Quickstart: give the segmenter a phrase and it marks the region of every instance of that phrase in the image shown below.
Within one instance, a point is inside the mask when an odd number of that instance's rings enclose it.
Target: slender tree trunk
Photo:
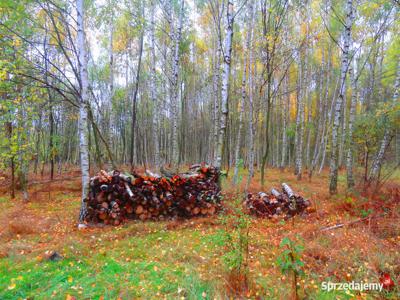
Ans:
[[[154,160],[155,168],[157,171],[161,164],[160,153],[160,148],[158,136],[158,128],[159,124],[158,115],[159,113],[157,97],[156,72],[156,64],[155,41],[155,21],[154,16],[156,9],[156,0],[151,0],[150,23],[150,54],[151,58],[150,59],[151,63],[150,70],[151,74],[150,79],[150,93],[153,106],[153,112],[152,121],[153,127],[152,136],[154,148]]]
[[[254,120],[254,109],[253,92],[254,88],[253,83],[253,76],[252,67],[256,68],[253,62],[254,57],[253,52],[253,41],[254,31],[253,27],[254,21],[254,12],[255,8],[252,2],[252,18],[251,22],[252,26],[250,27],[251,35],[250,39],[249,56],[249,74],[248,78],[249,92],[249,159],[248,163],[249,167],[249,171],[246,186],[246,191],[248,188],[251,180],[254,174],[255,147],[254,142],[255,132],[256,126]]]
[[[327,150],[328,142],[329,129],[332,125],[332,115],[334,107],[337,87],[338,87],[340,81],[339,77],[337,81],[336,79],[336,84],[334,89],[333,90],[333,95],[335,95],[331,97],[331,101],[330,105],[328,105],[329,93],[329,85],[327,85],[326,90],[326,94],[325,101],[327,101],[326,106],[327,104],[325,116],[326,122],[324,123],[323,134],[322,133],[323,138],[323,142],[321,147],[322,151],[322,157],[319,170],[319,174],[321,173],[324,166],[325,166],[325,162]],[[330,64],[331,60],[331,56],[329,54],[328,71]],[[330,75],[326,75],[329,76],[326,80],[330,80]],[[330,74],[329,72],[327,73]]]
[[[385,118],[385,128],[384,135],[380,143],[379,150],[374,160],[373,161],[368,179],[369,184],[370,183],[375,180],[378,180],[385,153],[390,143],[390,142],[394,135],[390,127],[387,123],[388,121],[386,116]],[[397,72],[394,87],[393,102],[396,104],[399,98],[400,80],[400,64],[398,61],[397,68]]]
[[[225,135],[227,126],[228,112],[229,85],[229,81],[231,64],[232,40],[233,36],[233,25],[234,21],[233,10],[233,4],[232,0],[227,0],[226,31],[225,42],[224,57],[224,61],[223,59],[224,66],[222,78],[221,95],[221,108],[220,125],[219,132],[216,155],[216,167],[220,169],[222,166],[222,156],[224,145]]]
[[[299,76],[297,104],[296,125],[295,145],[296,149],[295,154],[295,175],[297,175],[297,180],[301,180],[302,174],[303,148],[304,130],[304,93],[303,89],[307,88],[302,86],[305,81],[307,71],[306,70],[307,66],[307,62],[304,62],[305,67],[299,66]],[[307,52],[305,55],[307,56]]]
[[[55,155],[54,150],[54,144],[53,140],[54,134],[54,123],[53,104],[51,90],[51,88],[47,88],[48,99],[49,103],[49,132],[49,147],[50,169],[50,179],[53,180],[54,176],[54,159]],[[46,83],[50,85],[48,81],[49,65],[48,67],[49,59],[50,59],[48,53],[49,51],[48,46],[47,27],[45,27],[45,35],[43,44],[44,52],[44,66],[45,70],[44,79]]]
[[[353,129],[356,111],[357,99],[357,83],[355,77],[355,72],[354,68],[355,63],[350,64],[349,72],[351,84],[352,91],[350,108],[349,115],[348,133],[347,140],[347,146],[348,144],[346,160],[347,180],[347,186],[349,189],[353,188],[355,184],[354,180],[353,171],[353,154],[354,148],[353,133]]]
[[[245,51],[243,55],[242,86],[242,95],[240,104],[239,121],[239,126],[237,134],[237,140],[235,152],[235,164],[233,182],[235,184],[237,184],[239,167],[240,163],[240,154],[241,134],[243,127],[243,119],[246,96],[247,67],[248,53],[250,50],[251,35],[253,24],[253,5],[252,0],[250,0],[248,10],[248,15],[250,21],[248,25],[247,32],[245,47]]]
[[[325,60],[324,57],[324,52],[322,52],[322,65],[320,75],[318,81],[319,98],[318,103],[318,120],[317,131],[316,135],[313,155],[308,175],[310,180],[315,169],[317,163],[319,159],[321,151],[321,145],[323,141],[324,129],[324,123],[326,123],[325,117],[326,113],[326,107],[327,99],[323,100],[323,80]],[[330,84],[328,78],[326,84]]]
[[[334,120],[332,130],[332,144],[331,151],[330,174],[330,183],[329,190],[332,195],[337,193],[338,165],[338,156],[339,148],[338,137],[339,129],[341,121],[342,107],[344,98],[345,90],[345,84],[346,76],[348,71],[349,63],[349,49],[351,41],[351,31],[353,15],[353,4],[352,0],[347,0],[346,7],[346,17],[344,35],[344,42],[342,50],[341,74],[340,81],[339,95],[336,100]]]
[[[85,45],[84,16],[84,9],[83,0],[76,0],[77,10],[77,25],[78,29],[77,42],[77,46],[79,58],[80,84],[81,85],[80,92],[79,115],[78,125],[79,139],[80,164],[82,176],[82,184],[81,207],[79,218],[79,222],[82,224],[87,214],[87,201],[89,190],[89,182],[90,178],[89,171],[89,156],[88,143],[87,108],[89,100],[88,86],[89,84],[88,79],[86,50]]]
[[[213,163],[216,164],[216,149],[215,145],[217,145],[218,141],[220,110],[220,78],[221,44],[217,37],[216,46],[216,50],[214,62],[213,73],[213,88],[214,92],[213,103],[213,140],[214,144],[213,149]]]
[[[283,122],[282,127],[282,148],[281,159],[281,163],[280,165],[283,170],[286,166],[288,142],[287,129],[289,121],[289,111],[290,99],[289,84],[289,80],[288,73],[285,77],[284,82],[285,95],[284,100],[284,104],[282,112],[282,118]]]
[[[180,57],[179,48],[181,39],[183,16],[184,0],[181,0],[180,6],[179,19],[176,34],[174,34],[174,44],[173,67],[172,90],[172,161],[174,166],[178,168],[179,160],[178,135],[178,130],[179,108],[178,110],[179,102],[179,83],[178,79],[179,69],[179,63]]]
[[[310,167],[310,151],[311,145],[312,125],[312,98],[311,94],[307,88],[306,98],[307,102],[307,132],[306,151],[306,155],[305,164],[308,171]],[[306,85],[309,85],[310,81],[311,74],[311,70],[308,70],[308,81]]]
[[[132,169],[134,165],[134,150],[135,138],[136,116],[137,98],[139,87],[140,78],[140,74],[142,59],[143,48],[144,34],[144,30],[142,29],[139,42],[139,53],[138,62],[135,80],[135,88],[132,101],[132,112],[131,131],[131,135],[130,156],[130,163]],[[144,16],[144,12],[142,12],[143,14]]]
[[[109,108],[107,114],[107,123],[108,127],[107,142],[110,147],[113,145],[112,136],[112,130],[113,126],[112,119],[112,103],[114,95],[114,56],[113,47],[114,25],[114,14],[112,5],[112,1],[109,1],[109,8],[111,11],[111,16],[109,22],[109,28],[110,32],[109,41],[109,89],[109,100],[108,104]],[[111,171],[115,167],[113,163],[113,159],[110,157],[108,157],[107,164],[107,168]],[[116,156],[115,159],[119,159]]]
[[[20,129],[17,134],[18,136],[18,143],[19,153],[18,157],[19,165],[19,170],[18,175],[20,183],[21,190],[23,195],[23,199],[25,202],[29,201],[28,184],[28,180],[29,164],[27,156],[26,150],[24,150],[24,145],[28,145],[29,143],[28,139],[30,134],[28,127],[26,123],[28,122],[25,104],[25,98],[21,98],[20,115]],[[54,167],[54,160],[53,162],[53,169]]]

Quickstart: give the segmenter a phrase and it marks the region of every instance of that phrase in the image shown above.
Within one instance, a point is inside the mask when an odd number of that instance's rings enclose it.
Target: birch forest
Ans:
[[[0,242],[0,299],[397,299],[400,295],[400,221],[400,2],[395,0],[9,0],[0,0]],[[326,289],[325,282],[377,283],[381,289]]]

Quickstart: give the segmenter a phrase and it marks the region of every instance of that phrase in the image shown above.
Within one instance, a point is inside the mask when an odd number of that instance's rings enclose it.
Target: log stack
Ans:
[[[118,225],[126,219],[155,220],[160,220],[179,217],[186,218],[197,216],[213,215],[221,208],[220,199],[220,189],[218,185],[219,171],[215,168],[210,166],[197,164],[190,167],[189,172],[163,177],[146,170],[146,175],[132,174],[123,174],[118,171],[107,172],[102,171],[90,180],[90,192],[87,205],[88,209],[86,220],[90,222]]]
[[[267,217],[269,218],[282,216],[287,219],[293,217],[294,215],[301,214],[311,205],[310,201],[295,193],[293,191],[286,183],[282,183],[282,192],[279,191],[274,188],[271,189],[270,193],[261,192],[257,193],[248,193],[247,197],[244,204],[249,213],[258,217]]]

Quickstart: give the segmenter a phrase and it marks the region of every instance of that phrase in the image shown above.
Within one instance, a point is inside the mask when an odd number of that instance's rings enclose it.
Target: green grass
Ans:
[[[106,299],[115,299],[119,297],[126,299],[131,299],[136,297],[155,298],[159,295],[173,299],[179,296],[183,296],[188,299],[204,299],[210,297],[213,293],[213,284],[209,281],[201,279],[196,264],[195,257],[206,255],[207,249],[198,245],[204,245],[199,232],[186,230],[181,234],[160,230],[160,231],[139,237],[130,237],[121,241],[97,242],[92,255],[88,252],[89,243],[70,242],[62,252],[65,258],[57,262],[43,260],[41,261],[34,257],[25,257],[17,256],[0,259],[0,299],[14,299],[35,297],[35,299],[65,299],[67,294],[80,298],[98,299],[102,296]]]
[[[68,294],[79,299],[181,299],[225,299],[232,295],[227,295],[227,271],[223,258],[226,251],[225,238],[221,222],[226,216],[222,215],[212,220],[212,223],[195,220],[189,220],[175,226],[173,221],[159,222],[147,222],[131,221],[121,226],[100,228],[80,232],[75,229],[76,214],[79,210],[79,193],[52,192],[50,200],[46,194],[40,194],[41,200],[26,204],[25,209],[27,216],[43,215],[50,218],[49,225],[44,222],[41,228],[48,230],[44,233],[36,232],[9,236],[0,247],[0,253],[7,253],[7,257],[0,258],[0,299],[66,299]],[[366,253],[342,243],[345,230],[336,230],[329,234],[306,238],[316,247],[309,252],[317,254],[326,249],[328,257],[330,249],[337,251],[334,257],[322,265],[317,259],[304,255],[306,273],[302,279],[301,295],[311,299],[352,299],[351,295],[338,291],[322,292],[321,283],[329,280],[335,282],[346,280],[343,275],[349,266],[352,279],[376,281],[378,272],[363,265],[373,259],[378,268],[389,272],[394,276],[398,253],[380,251],[379,256],[375,253]],[[250,232],[250,259],[249,280],[252,292],[250,299],[284,299],[289,297],[291,291],[289,278],[280,272],[275,260],[280,252],[277,243],[291,231],[290,222],[274,222],[259,219],[254,220]],[[312,194],[315,186],[304,183],[296,186],[293,174],[267,171],[268,176],[275,175],[266,183],[266,187],[277,186],[283,181],[291,182],[304,194]],[[344,213],[338,217],[331,215],[325,216],[319,223],[323,226],[353,218]],[[56,250],[64,257],[61,261],[53,262],[38,258],[47,250]],[[231,192],[225,198],[228,204],[233,205],[231,197],[235,197],[236,188],[231,186],[231,177],[221,179],[223,187]],[[13,211],[7,212],[16,202],[0,196],[0,206],[6,219]],[[398,298],[398,289],[386,294],[368,293],[364,299],[371,299],[375,297]],[[350,201],[344,193],[329,199],[329,203]],[[239,174],[245,182],[247,170],[240,168]],[[329,274],[338,270],[342,277],[337,278]],[[299,226],[309,226],[306,222],[298,218]],[[60,222],[58,227],[50,227],[53,222]],[[306,250],[314,246],[305,244]],[[359,203],[365,200],[357,197]]]

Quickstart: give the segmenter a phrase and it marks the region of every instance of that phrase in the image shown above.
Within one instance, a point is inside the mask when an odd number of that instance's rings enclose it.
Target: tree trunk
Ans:
[[[325,119],[327,103],[327,97],[323,100],[323,82],[325,61],[324,56],[324,51],[322,51],[322,62],[321,71],[319,75],[318,84],[319,95],[318,114],[318,120],[317,131],[315,140],[314,149],[312,160],[308,175],[310,180],[315,169],[317,163],[319,159],[321,151],[321,146],[323,139],[324,124],[326,121]],[[329,85],[328,75],[326,84]],[[326,71],[328,71],[328,67]]]
[[[297,175],[297,180],[301,180],[302,174],[303,149],[304,125],[304,93],[303,89],[307,88],[302,86],[305,80],[307,71],[306,72],[307,66],[307,62],[304,63],[304,69],[300,64],[299,69],[299,80],[298,87],[297,106],[296,123],[295,146],[296,150],[295,151],[295,175]],[[305,55],[307,59],[307,52]]]
[[[110,28],[109,27],[110,32],[109,41],[109,100],[108,104],[109,106],[109,110],[107,113],[107,121],[108,128],[107,142],[109,146],[113,145],[112,138],[112,129],[113,125],[112,120],[112,102],[114,94],[114,63],[113,42],[114,26],[113,22],[114,16],[113,12],[112,1],[109,1],[109,9],[111,10],[111,14],[109,22]],[[107,164],[107,168],[111,171],[115,167],[112,159],[108,156]]]
[[[249,75],[248,79],[249,91],[249,156],[248,160],[249,170],[248,177],[246,185],[246,191],[248,188],[251,180],[254,174],[254,163],[255,149],[254,141],[255,133],[254,110],[253,92],[254,88],[253,83],[253,76],[252,67],[256,68],[253,62],[254,58],[253,51],[253,41],[254,31],[253,27],[254,21],[254,12],[255,8],[252,2],[252,18],[251,22],[252,25],[250,29],[251,33],[250,41],[249,54]]]
[[[249,22],[247,30],[247,34],[246,38],[245,49],[243,56],[242,85],[242,95],[240,104],[239,121],[239,126],[237,134],[237,140],[235,152],[235,166],[234,170],[233,183],[237,185],[239,167],[240,163],[240,154],[241,134],[243,126],[243,121],[244,109],[246,97],[246,91],[247,71],[247,67],[248,53],[250,50],[251,35],[253,24],[253,5],[252,0],[250,0],[248,10],[248,14],[250,22]]]
[[[89,156],[88,143],[87,108],[89,101],[88,85],[89,85],[88,79],[86,50],[85,45],[84,16],[84,11],[83,0],[76,0],[77,10],[77,25],[78,29],[77,42],[77,46],[79,58],[80,86],[79,118],[78,123],[80,159],[80,164],[82,176],[82,185],[81,206],[79,218],[79,222],[82,224],[87,214],[87,204],[86,202],[88,198],[90,177],[89,172]]]
[[[136,117],[137,97],[139,88],[140,74],[142,58],[143,48],[144,36],[144,32],[143,28],[140,35],[139,46],[139,54],[135,80],[135,87],[133,96],[132,101],[132,115],[131,128],[131,132],[130,159],[130,163],[132,169],[134,165],[134,153],[135,137]],[[144,12],[141,13],[144,15]]]
[[[331,151],[330,174],[330,183],[329,190],[332,195],[337,193],[338,165],[338,157],[339,151],[338,134],[341,121],[342,108],[345,92],[345,82],[349,64],[349,49],[351,41],[351,33],[353,9],[353,4],[352,0],[347,0],[346,7],[346,19],[344,35],[344,42],[342,50],[341,75],[340,80],[339,93],[338,97],[336,101],[335,110],[334,120],[332,130],[332,144]]]
[[[224,66],[222,78],[221,95],[221,108],[220,125],[219,132],[216,155],[216,167],[221,169],[222,165],[222,156],[224,145],[225,135],[227,126],[228,112],[229,85],[229,81],[231,64],[232,40],[233,34],[233,25],[234,21],[233,10],[233,4],[232,0],[228,0],[227,3],[226,28],[225,45],[223,62]]]
[[[283,122],[282,127],[282,144],[281,163],[280,165],[283,170],[286,166],[287,160],[287,153],[288,143],[287,130],[289,122],[289,108],[290,102],[289,81],[289,77],[288,73],[285,77],[284,82],[285,93],[284,102],[284,107],[282,111],[282,118]]]
[[[179,102],[179,83],[178,79],[179,67],[179,63],[180,57],[179,48],[181,39],[183,16],[184,0],[181,0],[180,6],[178,26],[175,34],[174,35],[174,46],[173,67],[172,90],[172,161],[174,166],[178,168],[179,160],[178,137],[178,122],[179,108],[178,110]]]
[[[159,124],[158,115],[159,111],[158,109],[156,77],[156,64],[155,41],[155,21],[154,16],[156,9],[156,0],[151,0],[150,23],[150,54],[151,58],[150,59],[151,63],[150,70],[151,74],[150,79],[150,87],[151,91],[150,92],[151,98],[153,105],[153,113],[152,120],[153,128],[152,135],[154,150],[154,160],[155,168],[157,171],[161,164],[160,155],[160,147],[158,137],[158,128]]]
[[[353,171],[353,153],[354,149],[353,132],[356,110],[357,100],[357,84],[354,72],[355,72],[354,68],[355,62],[350,64],[349,72],[352,92],[351,97],[351,101],[349,115],[348,133],[347,140],[347,155],[346,159],[347,181],[347,186],[349,189],[353,188],[355,184],[354,180]]]
[[[373,161],[368,179],[369,182],[379,179],[379,176],[385,153],[389,145],[392,138],[393,138],[393,134],[390,127],[387,123],[387,117],[385,117],[385,128],[384,135],[381,141],[378,153]],[[394,87],[393,101],[396,105],[399,97],[400,81],[400,63],[398,62],[397,66],[397,70],[395,82]]]

